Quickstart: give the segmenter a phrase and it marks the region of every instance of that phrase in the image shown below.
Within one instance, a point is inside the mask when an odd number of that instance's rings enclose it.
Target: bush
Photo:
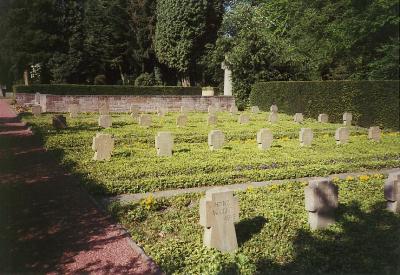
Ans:
[[[251,105],[257,105],[263,110],[268,110],[272,104],[277,104],[280,111],[290,114],[301,112],[307,116],[316,118],[319,113],[328,113],[331,122],[338,122],[342,120],[342,114],[347,111],[353,112],[353,118],[358,125],[365,126],[377,125],[386,128],[399,129],[399,81],[305,81],[293,82],[262,82],[254,84],[250,96],[250,101]]]
[[[106,76],[104,75],[97,75],[94,80],[94,84],[97,85],[106,85]]]
[[[156,83],[155,79],[153,75],[148,73],[143,73],[137,77],[135,81],[135,86],[155,86],[156,84]]]
[[[111,85],[84,85],[64,84],[54,85],[43,84],[39,85],[32,85],[28,86],[18,85],[14,86],[15,93],[37,93],[59,95],[201,95],[202,93],[201,87],[187,87],[165,86],[142,87],[123,85],[125,86]]]

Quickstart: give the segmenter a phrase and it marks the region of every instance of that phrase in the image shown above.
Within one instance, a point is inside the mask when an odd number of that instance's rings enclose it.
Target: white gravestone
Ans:
[[[202,87],[202,96],[214,96],[214,88],[212,87]]]
[[[40,105],[33,105],[31,108],[31,110],[34,116],[40,116],[42,113],[42,109]]]
[[[130,105],[130,114],[133,119],[137,119],[139,116],[140,111],[140,107],[136,105],[132,105],[134,104]]]
[[[110,134],[97,133],[95,137],[93,137],[92,150],[96,152],[95,153],[93,159],[94,160],[98,161],[102,161],[104,160],[109,161],[111,157],[111,154],[113,150],[114,146],[114,140]]]
[[[102,102],[99,106],[99,114],[102,115],[108,115],[109,113],[109,107],[108,103],[103,102],[103,104]]]
[[[261,129],[257,134],[257,140],[258,148],[261,150],[265,150],[270,148],[272,144],[273,140],[273,135],[271,130],[267,129]]]
[[[152,123],[152,120],[151,115],[147,114],[142,114],[141,116],[140,114],[139,121],[139,125],[145,127],[150,127]]]
[[[318,118],[318,122],[321,123],[328,123],[329,119],[329,116],[326,114],[319,114]]]
[[[322,178],[310,181],[308,186],[305,189],[305,208],[308,212],[308,221],[310,226],[312,230],[318,229],[322,229],[327,227],[331,224],[335,222],[334,213],[335,210],[338,206],[338,187],[332,183],[329,179]]]
[[[208,144],[211,151],[220,149],[223,147],[225,140],[225,136],[223,132],[219,130],[212,130],[208,135]]]
[[[163,117],[167,114],[168,110],[166,107],[159,107],[158,106],[157,111],[158,116]]]
[[[270,123],[275,123],[279,122],[279,118],[278,113],[274,112],[271,112],[269,115],[268,119]]]
[[[350,132],[348,128],[344,127],[341,127],[337,129],[335,133],[335,139],[337,144],[347,144],[349,140],[350,134]]]
[[[270,112],[277,113],[278,112],[278,108],[277,105],[271,105],[270,110]]]
[[[230,112],[233,116],[234,115],[238,113],[238,109],[236,105],[232,105],[230,108]]]
[[[79,113],[79,105],[77,104],[70,104],[68,110],[70,114],[70,118],[77,118]]]
[[[343,115],[343,125],[347,126],[351,126],[352,120],[352,113],[346,112]]]
[[[173,138],[171,132],[159,132],[155,138],[155,146],[157,150],[157,155],[160,156],[172,156],[172,152],[174,144]]]
[[[384,189],[384,196],[387,201],[387,209],[392,212],[396,213],[400,213],[400,171],[396,172],[390,173],[388,177],[385,182]]]
[[[300,145],[303,146],[311,146],[312,144],[313,137],[313,133],[312,129],[308,128],[302,128],[299,134]]]
[[[372,126],[374,127],[370,127],[368,133],[368,138],[376,142],[379,142],[381,139],[381,129],[377,126]]]
[[[255,114],[258,114],[260,111],[258,106],[252,106],[251,108],[251,112]]]
[[[241,114],[238,119],[238,122],[241,124],[247,124],[251,121],[250,120],[249,116],[245,114]]]
[[[200,225],[204,227],[203,244],[209,248],[214,248],[222,252],[230,252],[235,251],[238,247],[236,233],[234,223],[239,221],[239,204],[238,200],[229,189],[219,188],[214,188],[206,191],[205,197],[200,200]]]
[[[218,121],[218,119],[216,115],[214,114],[210,114],[208,117],[207,121],[208,125],[216,125]]]
[[[176,125],[179,127],[185,127],[187,123],[188,119],[187,115],[183,114],[181,114],[177,116],[176,121]]]
[[[294,116],[294,122],[298,123],[302,123],[304,119],[303,116],[303,114],[301,113],[296,113]]]
[[[224,71],[224,96],[232,96],[232,72],[228,67],[224,61],[221,65],[221,67]]]
[[[98,125],[103,128],[110,128],[112,125],[112,117],[109,115],[100,115],[98,121]]]

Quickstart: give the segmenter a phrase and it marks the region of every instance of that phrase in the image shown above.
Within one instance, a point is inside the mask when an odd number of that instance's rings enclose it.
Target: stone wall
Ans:
[[[181,106],[186,106],[195,111],[200,111],[207,112],[209,105],[219,105],[222,109],[229,110],[230,107],[236,103],[233,96],[213,96],[209,97],[197,96],[127,96],[120,95],[108,96],[100,96],[94,95],[86,96],[37,94],[31,94],[17,93],[16,96],[17,103],[20,105],[28,105],[38,103],[41,105],[43,112],[68,112],[68,105],[72,103],[79,103],[81,112],[97,112],[100,104],[107,102],[111,112],[128,112],[131,104],[139,105],[141,112],[155,112],[159,106],[167,107],[169,111],[179,111]]]

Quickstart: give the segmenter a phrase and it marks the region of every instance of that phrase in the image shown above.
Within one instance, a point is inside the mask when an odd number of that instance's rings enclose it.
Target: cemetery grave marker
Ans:
[[[277,113],[278,112],[278,108],[277,105],[271,105],[270,110],[270,112]]]
[[[52,119],[52,126],[56,129],[66,129],[67,127],[67,121],[65,116],[61,115],[54,115]]]
[[[301,113],[296,113],[294,116],[294,122],[298,123],[302,123],[304,118],[303,119],[303,114]]]
[[[40,116],[42,113],[42,109],[40,105],[33,105],[31,108],[31,110],[34,116]]]
[[[70,114],[70,118],[76,118],[78,117],[79,109],[79,105],[77,104],[70,104],[68,108],[68,110]]]
[[[140,111],[140,107],[136,105],[132,105],[134,104],[130,105],[130,113],[132,114],[130,114],[133,119],[137,119],[139,117]]]
[[[188,106],[181,106],[180,111],[182,114],[186,114],[190,112],[190,107]]]
[[[160,156],[172,156],[172,152],[174,144],[173,138],[171,132],[158,132],[155,138],[155,146],[157,150],[157,155]]]
[[[303,146],[311,146],[312,144],[313,137],[313,133],[312,129],[308,128],[301,128],[301,130],[299,134],[300,145]]]
[[[343,115],[343,124],[346,126],[351,126],[352,120],[352,113],[346,112]]]
[[[104,102],[100,104],[99,109],[99,114],[102,115],[108,115],[109,113],[109,107],[108,103]]]
[[[176,121],[176,125],[179,127],[185,127],[187,123],[188,119],[187,115],[183,114],[181,114],[177,116]]]
[[[370,127],[368,133],[368,138],[376,142],[379,142],[381,139],[381,129],[377,126],[372,126],[374,127]]]
[[[238,109],[236,105],[232,105],[230,108],[230,112],[233,116],[234,115],[238,113]]]
[[[208,108],[208,113],[211,114],[215,114],[217,111],[216,107],[212,105],[211,104]]]
[[[159,107],[158,106],[157,111],[158,116],[163,117],[167,114],[168,110],[166,107]]]
[[[273,135],[271,130],[267,129],[261,129],[257,134],[257,138],[258,148],[261,150],[265,150],[270,148],[272,144],[273,140]]]
[[[252,106],[251,108],[251,112],[255,114],[258,114],[260,111],[258,106]]]
[[[150,127],[152,123],[152,120],[151,115],[147,114],[142,114],[141,116],[140,114],[139,121],[139,125],[145,127]]]
[[[329,116],[326,114],[319,114],[318,118],[318,122],[323,123],[328,123],[329,119]]]
[[[221,149],[223,146],[225,141],[225,137],[223,132],[219,130],[212,130],[208,135],[208,144],[211,151]]]
[[[206,191],[205,197],[200,200],[200,223],[204,228],[203,243],[205,247],[214,248],[222,252],[232,252],[238,248],[236,233],[234,223],[239,221],[239,204],[238,200],[229,189],[223,188],[214,188]]]
[[[277,123],[279,120],[278,113],[274,112],[271,112],[269,115],[268,119],[270,123]]]
[[[209,114],[207,121],[208,125],[216,125],[218,121],[218,119],[216,115],[214,114]]]
[[[95,137],[93,137],[92,150],[96,152],[95,153],[93,159],[94,160],[98,161],[102,161],[104,160],[109,161],[111,157],[111,154],[113,150],[114,146],[114,140],[110,134],[97,133]]]
[[[396,213],[400,213],[400,171],[390,173],[384,184],[384,196],[387,201],[387,209],[392,212]]]
[[[250,120],[249,116],[245,114],[241,114],[238,119],[238,122],[241,124],[247,124],[251,121]]]
[[[348,128],[344,127],[341,127],[337,129],[335,133],[335,139],[337,144],[347,144],[349,140],[350,132]]]
[[[109,115],[100,115],[98,121],[98,125],[103,128],[110,128],[112,125],[112,117]]]

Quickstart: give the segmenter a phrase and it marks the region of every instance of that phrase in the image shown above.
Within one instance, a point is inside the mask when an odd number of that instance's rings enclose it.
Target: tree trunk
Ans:
[[[25,69],[24,72],[23,76],[24,80],[25,87],[26,86],[30,85],[29,84],[29,73],[28,69]]]
[[[182,76],[181,79],[181,83],[183,87],[190,87],[190,77],[186,75],[184,76]]]
[[[125,85],[125,79],[124,74],[123,74],[121,65],[120,64],[118,65],[119,69],[122,82],[123,85]]]

